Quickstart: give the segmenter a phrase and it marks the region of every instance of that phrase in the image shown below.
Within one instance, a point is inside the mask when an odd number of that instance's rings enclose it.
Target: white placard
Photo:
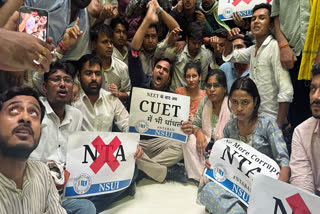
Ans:
[[[135,153],[140,136],[138,134],[130,133],[118,133],[96,132],[77,132],[69,137],[68,144],[66,168],[70,173],[70,177],[65,187],[65,197],[75,198],[112,193],[126,188],[130,185],[133,175],[135,166],[134,153]]]
[[[241,17],[245,18],[246,17],[251,17],[252,15],[252,10],[255,5],[262,3],[267,3],[272,4],[272,0],[219,0],[218,11],[218,15],[220,20],[224,21],[225,20],[232,20],[232,14],[238,11]]]
[[[315,214],[319,212],[320,197],[317,196],[311,193],[284,182],[262,175],[257,175],[254,179],[252,186],[252,190],[249,203],[250,205],[248,210],[248,214],[257,214],[255,213],[264,214],[292,214],[290,213],[298,214]]]
[[[176,140],[185,143],[188,136],[184,134],[181,128],[182,121],[187,121],[189,117],[190,97],[171,93],[134,87],[132,91],[132,96],[130,108],[129,125],[129,132],[138,133],[151,136],[163,137]]]
[[[211,170],[206,169],[205,173],[209,178],[227,190],[235,195],[247,206],[249,201],[253,177],[259,173],[267,175],[274,178],[278,178],[280,169],[276,162],[267,156],[261,153],[252,147],[240,141],[228,138],[224,138],[215,142],[210,155],[209,160],[211,164]]]

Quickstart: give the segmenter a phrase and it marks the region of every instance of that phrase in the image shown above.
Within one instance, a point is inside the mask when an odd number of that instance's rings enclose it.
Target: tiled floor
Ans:
[[[116,203],[109,209],[101,213],[104,214],[181,214],[179,213],[188,214],[205,214],[205,210],[203,206],[196,204],[197,186],[193,182],[189,182],[185,185],[180,183],[174,182],[167,182],[163,184],[158,183],[148,179],[144,179],[139,182],[136,189],[136,193],[134,197],[128,196],[120,201]]]

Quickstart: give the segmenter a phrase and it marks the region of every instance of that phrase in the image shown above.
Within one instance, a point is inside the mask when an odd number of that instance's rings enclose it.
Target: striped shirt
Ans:
[[[53,183],[52,178],[47,167],[43,163],[36,161],[31,161],[27,161],[27,162],[23,180],[22,191],[21,189],[17,189],[16,184],[14,181],[6,177],[0,172],[0,213],[3,214],[9,213],[7,214],[42,214],[47,213],[62,214],[66,214],[66,212],[61,206],[59,200],[59,196],[56,188]]]

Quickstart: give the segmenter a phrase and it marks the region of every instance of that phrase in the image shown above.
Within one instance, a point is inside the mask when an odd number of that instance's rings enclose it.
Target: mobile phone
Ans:
[[[19,11],[19,18],[18,31],[20,32],[24,32],[33,35],[33,36],[42,40],[45,41],[47,40],[48,30],[48,12],[47,10],[29,7],[21,7]]]

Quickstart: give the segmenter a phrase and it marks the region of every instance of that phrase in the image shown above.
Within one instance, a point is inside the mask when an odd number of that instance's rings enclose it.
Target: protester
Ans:
[[[56,186],[59,191],[63,191],[64,186],[67,182],[64,169],[66,164],[68,141],[68,137],[76,131],[80,131],[83,117],[79,110],[69,105],[72,97],[73,79],[75,74],[68,64],[57,61],[56,63],[52,64],[49,72],[44,74],[44,82],[43,86],[46,96],[39,99],[42,102],[46,109],[44,118],[41,125],[41,136],[39,146],[34,150],[30,156],[30,159],[40,161],[48,165],[52,173]],[[63,201],[62,205],[68,214],[82,214],[96,213],[96,209],[91,201],[83,199],[68,199]]]
[[[126,64],[122,61],[113,56],[113,33],[111,27],[103,23],[98,23],[91,28],[90,35],[93,51],[99,58],[102,62],[102,66],[104,79],[102,86],[105,90],[110,91],[112,95],[118,98],[124,102],[128,99],[128,93],[131,87],[128,72],[128,68]]]
[[[99,132],[112,132],[112,122],[116,124],[120,131],[124,132],[128,132],[128,113],[119,99],[115,97],[109,92],[101,88],[102,80],[102,64],[98,57],[93,54],[89,54],[83,56],[78,62],[80,70],[78,74],[78,78],[81,84],[82,91],[80,92],[79,99],[72,104],[81,111],[84,118],[81,130]],[[126,189],[121,190],[117,192],[98,196],[94,196],[86,198],[93,202],[98,213],[106,209],[114,202],[121,199],[123,197],[129,195],[133,196],[135,193],[135,181],[138,172],[136,167],[130,186]],[[134,157],[136,159],[140,159],[144,153],[142,149],[138,144]]]
[[[207,96],[202,99],[199,105],[194,119],[192,123],[193,125],[192,135],[190,135],[187,142],[183,147],[184,161],[186,170],[189,178],[199,181],[201,173],[202,173],[205,165],[205,149],[210,140],[213,142],[224,137],[222,132],[225,125],[230,120],[230,112],[227,106],[227,91],[226,78],[222,70],[215,70],[210,70],[205,80]]]
[[[251,21],[251,31],[256,40],[256,44],[248,48],[244,49],[232,50],[232,44],[229,40],[239,36],[239,29],[235,28],[231,31],[229,33],[228,39],[225,43],[224,58],[227,61],[239,63],[250,63],[250,77],[255,83],[261,95],[261,105],[259,111],[266,113],[274,117],[277,121],[278,125],[281,129],[287,115],[289,104],[292,100],[293,96],[293,90],[289,74],[287,71],[282,68],[280,61],[279,49],[278,44],[271,34],[272,24],[272,18],[270,17],[271,7],[269,4],[261,3],[263,4],[256,5],[253,9],[253,15]]]
[[[195,62],[200,61],[201,66],[202,76],[205,77],[208,71],[208,67],[211,60],[211,55],[208,51],[203,44],[204,26],[199,22],[191,22],[188,26],[187,31],[187,35],[186,39],[187,43],[183,50],[180,54],[176,54],[176,46],[174,46],[175,42],[182,36],[179,36],[180,28],[176,28],[170,32],[165,40],[159,44],[155,54],[157,58],[162,58],[160,57],[168,58],[174,63],[173,68],[173,74],[170,87],[170,91],[175,91],[176,88],[186,85],[184,78],[184,68],[186,64],[190,61]],[[201,79],[199,88],[204,89],[204,80]]]
[[[293,135],[292,142],[292,150],[290,162],[291,175],[290,182],[293,185],[301,188],[320,196],[320,172],[319,165],[320,159],[319,154],[320,148],[319,144],[320,140],[320,131],[319,127],[320,113],[320,65],[318,64],[313,66],[312,73],[311,83],[310,88],[310,104],[312,116],[295,128]]]
[[[190,107],[189,120],[192,121],[196,113],[199,104],[201,99],[206,95],[206,91],[199,88],[199,85],[201,77],[201,70],[200,63],[198,62],[191,62],[187,63],[184,69],[184,77],[187,85],[184,87],[176,88],[175,93],[188,96],[190,97]]]
[[[289,181],[290,170],[288,166],[289,162],[289,158],[285,142],[283,138],[281,130],[278,127],[275,119],[263,113],[258,113],[260,102],[260,96],[257,88],[254,82],[249,78],[239,78],[232,85],[228,100],[229,106],[235,118],[231,119],[226,125],[223,131],[224,138],[230,138],[242,141],[256,149],[260,152],[275,160],[280,167],[280,174],[278,179],[285,182]],[[246,213],[245,207],[235,195],[230,193],[214,182],[208,182],[203,188],[200,194],[200,202],[212,213]],[[206,160],[206,167],[211,168],[210,163]]]
[[[240,77],[245,77],[249,75],[249,64],[234,63],[228,62],[224,62],[220,67],[221,70],[224,71],[225,75],[226,75],[228,91],[229,92],[234,81]],[[251,46],[253,44],[250,39],[246,36],[243,38],[237,38],[232,41],[232,42],[234,49],[234,50],[247,48]]]
[[[117,58],[128,65],[128,52],[127,39],[129,27],[129,25],[126,21],[126,20],[121,17],[117,17],[117,18],[111,20],[110,27],[112,28],[113,32],[113,42],[114,46],[113,51],[113,56]]]
[[[40,124],[44,116],[45,111],[44,107],[39,100],[37,93],[29,87],[20,88],[14,87],[0,95],[0,158],[1,162],[0,169],[0,191],[2,196],[0,198],[0,213],[13,213],[17,214],[28,213],[50,213],[65,214],[66,212],[61,206],[59,202],[59,196],[48,169],[43,163],[35,161],[28,160],[29,156],[38,145],[41,133]]]

